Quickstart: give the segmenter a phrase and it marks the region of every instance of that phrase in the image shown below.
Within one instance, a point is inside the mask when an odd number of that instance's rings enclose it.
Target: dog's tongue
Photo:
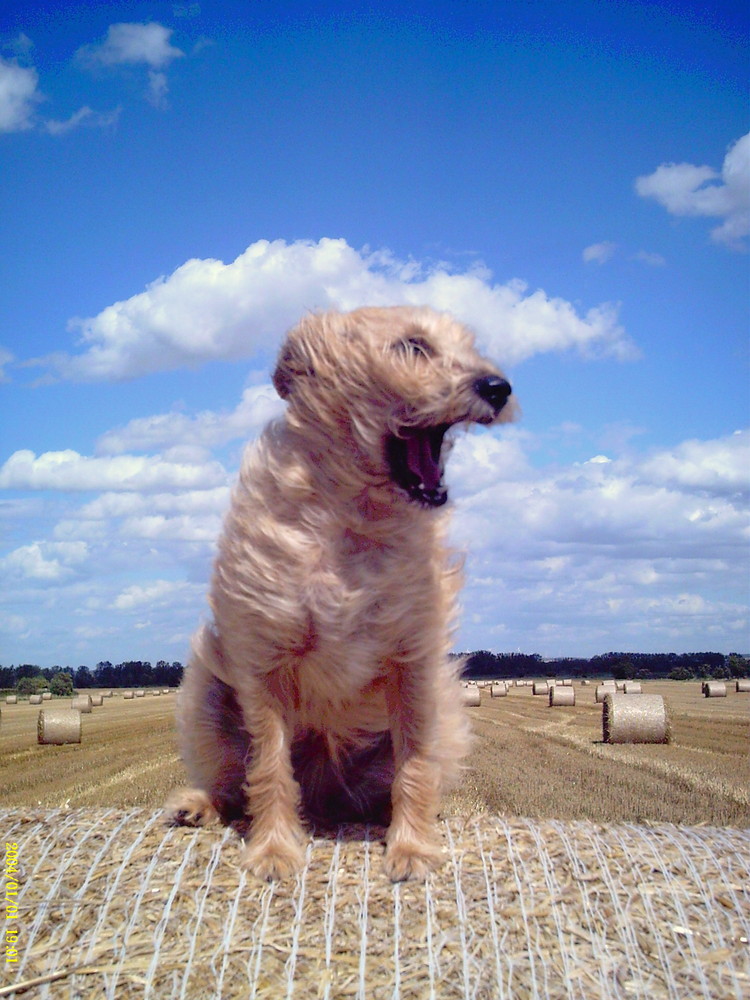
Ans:
[[[442,474],[440,466],[440,448],[442,441],[442,434],[424,432],[413,434],[406,438],[406,458],[409,469],[425,490],[434,490],[440,485]]]

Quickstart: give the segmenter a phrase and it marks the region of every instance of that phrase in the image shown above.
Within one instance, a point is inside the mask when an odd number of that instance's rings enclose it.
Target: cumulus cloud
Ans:
[[[642,474],[651,482],[692,489],[707,490],[720,494],[731,494],[750,489],[750,432],[744,430],[717,441],[688,440],[672,450],[658,453],[646,460],[641,467]]]
[[[740,491],[747,478],[747,432],[713,440],[686,442],[674,449],[643,457],[611,458],[603,454],[569,467],[536,467],[514,455],[514,441],[499,437],[494,481],[486,468],[471,476],[476,442],[470,438],[458,443],[448,465],[450,479],[456,474],[454,540],[469,552],[467,586],[462,598],[465,611],[459,641],[462,648],[475,648],[480,636],[494,635],[499,648],[514,648],[514,642],[554,655],[580,652],[584,633],[590,653],[610,649],[708,648],[746,643],[748,608],[743,602],[748,534],[747,498]]]
[[[176,59],[181,58],[186,54],[169,43],[173,30],[155,22],[145,23],[118,23],[109,26],[106,38],[101,43],[82,46],[76,54],[82,62],[90,67],[103,66],[108,67],[145,65],[148,69],[148,84],[145,97],[157,108],[164,109],[167,105],[168,82],[165,70]]]
[[[106,458],[94,458],[83,456],[72,450],[47,452],[37,456],[30,449],[14,452],[0,469],[0,488],[29,490],[90,491],[106,490],[123,491],[157,491],[176,488],[214,487],[226,484],[227,476],[219,462],[209,462],[199,465],[168,462],[158,456],[144,457],[126,455]]]
[[[185,55],[181,50],[172,46],[169,40],[174,30],[155,22],[148,23],[117,23],[109,26],[106,37],[103,42],[84,46],[78,50],[78,57],[89,63],[98,63],[107,66],[144,63],[154,70],[159,70],[167,66],[175,59]]]
[[[25,130],[33,127],[35,110],[42,97],[38,90],[38,74],[34,68],[22,66],[14,59],[6,59],[0,56],[0,132],[13,132]]]
[[[129,611],[146,606],[151,607],[168,603],[177,595],[184,595],[196,588],[181,581],[161,580],[155,580],[145,584],[129,586],[120,592],[112,603],[112,610]]]
[[[238,406],[229,413],[205,411],[193,416],[177,412],[155,415],[130,421],[125,427],[107,432],[97,442],[96,451],[100,454],[118,454],[131,451],[151,451],[188,442],[195,446],[211,448],[238,438],[247,439],[254,437],[263,426],[283,412],[284,405],[270,384],[247,387]]]
[[[642,197],[654,199],[674,216],[698,216],[724,219],[722,223],[711,231],[712,239],[735,250],[747,248],[743,241],[750,233],[750,132],[740,138],[728,149],[720,172],[708,165],[699,166],[688,163],[664,163],[651,174],[637,178],[635,184],[637,193]]]
[[[0,560],[0,569],[5,577],[33,580],[45,583],[58,581],[70,576],[73,571],[72,567],[83,562],[89,553],[86,543],[80,540],[60,542],[37,542],[17,548]]]
[[[638,353],[618,322],[615,306],[602,304],[580,315],[569,301],[548,296],[542,289],[531,292],[521,280],[496,285],[487,270],[478,266],[462,273],[450,273],[445,266],[400,261],[387,252],[356,251],[342,239],[323,239],[318,242],[257,241],[229,265],[213,259],[193,259],[128,299],[109,306],[93,318],[72,320],[70,327],[80,331],[81,353],[53,355],[27,363],[46,366],[62,378],[85,381],[121,379],[218,360],[242,360],[276,345],[283,334],[305,311],[333,308],[347,310],[365,304],[425,304],[454,313],[475,329],[482,347],[508,365],[548,351],[576,350],[586,357],[609,355],[623,360]]]

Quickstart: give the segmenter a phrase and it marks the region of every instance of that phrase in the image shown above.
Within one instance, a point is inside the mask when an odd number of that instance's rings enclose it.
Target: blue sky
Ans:
[[[748,615],[748,233],[750,226],[747,17],[736,3],[625,2],[416,4],[256,3],[11,3],[0,10],[0,356],[2,420],[0,427],[0,662],[50,665],[186,658],[190,633],[202,616],[214,542],[242,447],[280,407],[269,384],[269,368],[283,333],[305,310],[415,301],[449,309],[475,329],[480,345],[510,373],[524,412],[519,424],[463,438],[449,462],[456,544],[469,550],[458,647],[586,656],[609,650],[750,650]]]

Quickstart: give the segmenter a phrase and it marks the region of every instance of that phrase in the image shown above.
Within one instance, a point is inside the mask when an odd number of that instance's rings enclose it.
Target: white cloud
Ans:
[[[100,454],[118,454],[129,451],[148,451],[187,443],[206,448],[218,446],[238,438],[247,439],[254,437],[269,421],[281,415],[285,406],[270,384],[247,387],[238,406],[229,413],[204,411],[193,417],[177,412],[155,415],[130,421],[125,427],[106,432],[97,442],[96,451]]]
[[[0,57],[0,132],[12,132],[25,130],[33,127],[33,119],[36,106],[42,98],[38,90],[38,74],[34,68],[21,66],[16,60]]]
[[[724,220],[721,225],[712,230],[711,235],[714,240],[734,249],[745,249],[744,239],[750,232],[750,132],[735,142],[728,150],[720,172],[709,166],[698,166],[688,163],[664,163],[651,174],[637,178],[635,185],[639,196],[655,198],[670,214],[678,216],[698,216],[720,218]]]
[[[80,491],[103,490],[136,490],[155,491],[177,488],[209,488],[226,484],[226,473],[217,461],[199,465],[170,463],[157,456],[150,457],[128,456],[93,458],[83,456],[72,450],[43,453],[37,457],[30,449],[14,452],[0,469],[0,489]]]
[[[661,254],[641,250],[632,255],[632,259],[653,267],[661,267],[666,265],[666,260]]]
[[[4,383],[11,380],[5,371],[5,366],[14,361],[14,355],[10,352],[1,347],[0,348],[0,383]]]
[[[170,45],[169,39],[174,31],[158,23],[117,23],[109,26],[105,40],[101,43],[84,46],[77,53],[85,62],[98,63],[107,66],[144,63],[154,70],[159,70],[167,66],[175,59],[185,55],[182,51]]]
[[[37,542],[17,548],[0,560],[0,571],[8,578],[22,578],[44,582],[53,582],[66,578],[73,572],[72,566],[82,563],[88,555],[88,548],[84,541],[66,541],[64,542]]]
[[[196,587],[180,581],[155,580],[146,584],[140,585],[133,585],[126,588],[116,597],[111,606],[113,610],[129,611],[145,606],[152,607],[170,603],[176,595],[182,596],[193,591]]]
[[[588,263],[593,262],[600,265],[605,263],[611,259],[615,253],[617,248],[616,243],[605,241],[599,243],[593,244],[585,248],[582,255],[584,262]]]
[[[108,307],[93,318],[72,320],[70,326],[81,331],[82,352],[76,355],[58,354],[27,363],[49,367],[61,377],[85,381],[126,378],[217,360],[245,359],[278,343],[284,333],[305,311],[331,308],[347,310],[366,304],[425,304],[452,312],[475,329],[483,348],[507,365],[539,353],[574,349],[585,356],[611,355],[621,359],[635,356],[635,349],[618,323],[616,308],[605,303],[580,316],[570,301],[549,297],[542,289],[529,293],[525,284],[517,279],[502,285],[492,283],[490,273],[479,266],[462,273],[449,273],[444,266],[399,261],[387,252],[357,252],[342,239],[322,239],[318,242],[256,241],[231,264],[209,259],[188,261],[170,275],[152,282],[145,291]]]
[[[103,66],[108,67],[145,65],[148,69],[147,99],[154,107],[164,110],[167,106],[168,81],[164,70],[176,59],[184,57],[185,53],[169,43],[173,30],[155,22],[147,23],[118,23],[109,26],[105,40],[98,44],[86,45],[78,50],[77,55],[82,62],[90,67]]]
[[[716,441],[688,440],[672,450],[658,453],[645,461],[641,468],[642,474],[654,483],[663,483],[689,489],[707,490],[720,494],[747,491],[750,486],[750,431],[739,431],[730,436]]]
[[[52,135],[63,135],[82,126],[104,128],[114,124],[118,121],[122,109],[118,108],[106,114],[93,111],[89,106],[84,106],[64,121],[52,120],[46,120],[43,124],[45,131]]]

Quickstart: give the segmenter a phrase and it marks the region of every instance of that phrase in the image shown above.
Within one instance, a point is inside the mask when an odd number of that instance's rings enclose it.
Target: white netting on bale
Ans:
[[[0,812],[6,840],[17,843],[20,866],[17,927],[18,967],[10,973],[18,995],[45,998],[222,998],[321,998],[475,1000],[528,998],[578,1000],[742,998],[750,986],[749,830],[548,822],[490,817],[449,819],[440,824],[446,863],[426,883],[391,885],[382,874],[382,831],[359,828],[309,840],[303,873],[284,883],[261,883],[238,869],[240,842],[234,832],[217,827],[200,830],[165,827],[158,812],[102,810]]]

